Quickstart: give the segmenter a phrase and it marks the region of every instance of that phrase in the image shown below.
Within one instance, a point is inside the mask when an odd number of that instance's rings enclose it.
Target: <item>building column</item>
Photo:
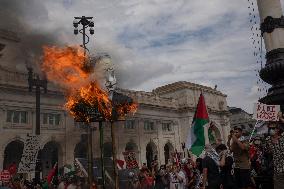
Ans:
[[[157,128],[157,140],[158,160],[159,165],[164,164],[164,153],[163,148],[164,150],[163,143],[163,137],[162,124],[162,120],[158,120],[157,122],[156,120]]]
[[[175,134],[174,139],[174,150],[178,150],[176,151],[180,152],[182,151],[181,144],[182,142],[186,142],[186,137],[185,139],[182,138],[185,138],[181,136],[184,136],[184,133],[182,133],[185,129],[182,128],[182,124],[180,122],[182,121],[178,121],[176,120],[174,121],[173,122],[173,129]],[[182,122],[185,121],[184,123],[185,123],[184,127],[186,128],[187,123],[185,119],[183,119]],[[185,141],[183,141],[184,139]]]
[[[142,164],[147,162],[146,159],[146,145],[144,140],[143,142],[144,130],[144,121],[143,119],[139,119],[138,124],[139,134],[138,138],[139,142],[138,146],[140,153],[140,163],[139,163],[141,167]]]

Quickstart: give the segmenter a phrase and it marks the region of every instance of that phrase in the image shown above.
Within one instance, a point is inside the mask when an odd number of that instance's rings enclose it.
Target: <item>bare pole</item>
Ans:
[[[111,130],[112,146],[112,151],[113,161],[114,173],[115,185],[115,189],[119,189],[119,183],[118,172],[116,162],[117,164],[116,151],[115,136],[114,125],[113,121],[109,122],[111,123]]]
[[[41,80],[37,74],[36,79],[34,76],[33,69],[29,67],[28,68],[28,77],[29,91],[32,92],[34,86],[36,89],[36,125],[35,134],[39,136],[40,134],[40,100],[41,88],[45,89],[44,90],[44,93],[47,93],[47,81],[45,78]],[[40,182],[40,173],[41,155],[41,151],[39,150],[37,158],[36,166],[35,171],[35,178],[37,182]]]
[[[88,148],[87,152],[88,156],[88,182],[90,189],[93,183],[93,159],[92,140],[93,142],[92,137],[93,139],[92,134],[92,129],[90,124],[87,124],[87,138]]]
[[[103,143],[104,141],[104,137],[102,121],[99,121],[99,126],[100,138],[100,142],[101,158],[101,167],[102,171],[101,169],[102,173],[101,172],[102,176],[102,188],[105,189],[105,176],[104,161],[104,153],[103,155],[104,149]]]

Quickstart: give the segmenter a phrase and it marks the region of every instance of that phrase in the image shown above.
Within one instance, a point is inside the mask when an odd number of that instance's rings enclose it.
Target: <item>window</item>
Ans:
[[[135,129],[135,121],[133,120],[126,120],[124,126],[125,129]]]
[[[154,129],[154,122],[149,121],[145,121],[144,124],[144,130],[151,131],[155,130]]]
[[[26,124],[27,122],[27,117],[28,113],[25,111],[18,111],[8,110],[7,113],[7,117],[6,122],[13,123],[19,123]]]
[[[60,114],[44,113],[42,115],[42,123],[45,125],[59,125],[60,123]]]
[[[172,127],[171,123],[162,123],[162,130],[165,131],[172,131],[173,130]]]

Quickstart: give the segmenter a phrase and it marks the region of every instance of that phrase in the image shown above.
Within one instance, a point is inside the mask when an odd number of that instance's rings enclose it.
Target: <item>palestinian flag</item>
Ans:
[[[207,111],[203,94],[201,92],[199,99],[195,113],[192,123],[192,125],[190,129],[189,128],[189,133],[187,139],[186,145],[187,149],[191,150],[191,151],[194,155],[199,156],[202,152],[204,150],[205,144],[205,127],[208,127],[209,121],[209,117]]]
[[[55,163],[54,167],[50,170],[48,174],[47,179],[48,184],[50,184],[55,176],[56,176],[57,172],[57,163]]]

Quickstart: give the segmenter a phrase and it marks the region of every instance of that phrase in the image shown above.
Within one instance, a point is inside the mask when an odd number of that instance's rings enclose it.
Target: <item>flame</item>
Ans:
[[[83,85],[90,75],[91,69],[92,68],[86,69],[84,62],[89,61],[89,58],[84,56],[83,51],[78,47],[67,47],[63,48],[55,47],[48,47],[46,46],[42,48],[44,52],[42,68],[46,74],[48,79],[55,82],[60,85],[64,88],[70,89],[77,86],[78,88]]]
[[[81,47],[66,47],[62,48],[56,47],[43,47],[44,54],[43,59],[42,70],[46,73],[48,80],[49,80],[58,84],[63,88],[66,96],[66,102],[64,106],[76,120],[80,120],[86,122],[91,122],[96,110],[100,113],[104,120],[113,120],[114,119],[112,114],[114,107],[119,117],[124,117],[128,112],[134,113],[137,109],[137,103],[113,105],[115,104],[110,100],[108,92],[104,90],[99,84],[100,83],[94,75],[95,72],[94,67],[89,64],[89,57],[85,57]]]
[[[120,118],[124,119],[126,115],[130,113],[132,114],[136,113],[138,106],[138,104],[137,103],[133,103],[129,104],[130,103],[127,103],[123,104],[117,105],[116,110],[119,118]]]
[[[86,86],[82,87],[79,92],[75,95],[71,95],[66,99],[68,99],[66,104],[65,105],[65,106],[70,112],[73,117],[84,117],[86,121],[86,122],[90,122],[92,117],[89,113],[91,112],[89,112],[81,113],[85,111],[78,111],[78,104],[80,103],[84,104],[85,108],[87,107],[91,109],[92,108],[97,108],[97,109],[102,115],[107,120],[111,118],[112,105],[110,100],[106,91],[102,90],[96,82],[92,82]]]

